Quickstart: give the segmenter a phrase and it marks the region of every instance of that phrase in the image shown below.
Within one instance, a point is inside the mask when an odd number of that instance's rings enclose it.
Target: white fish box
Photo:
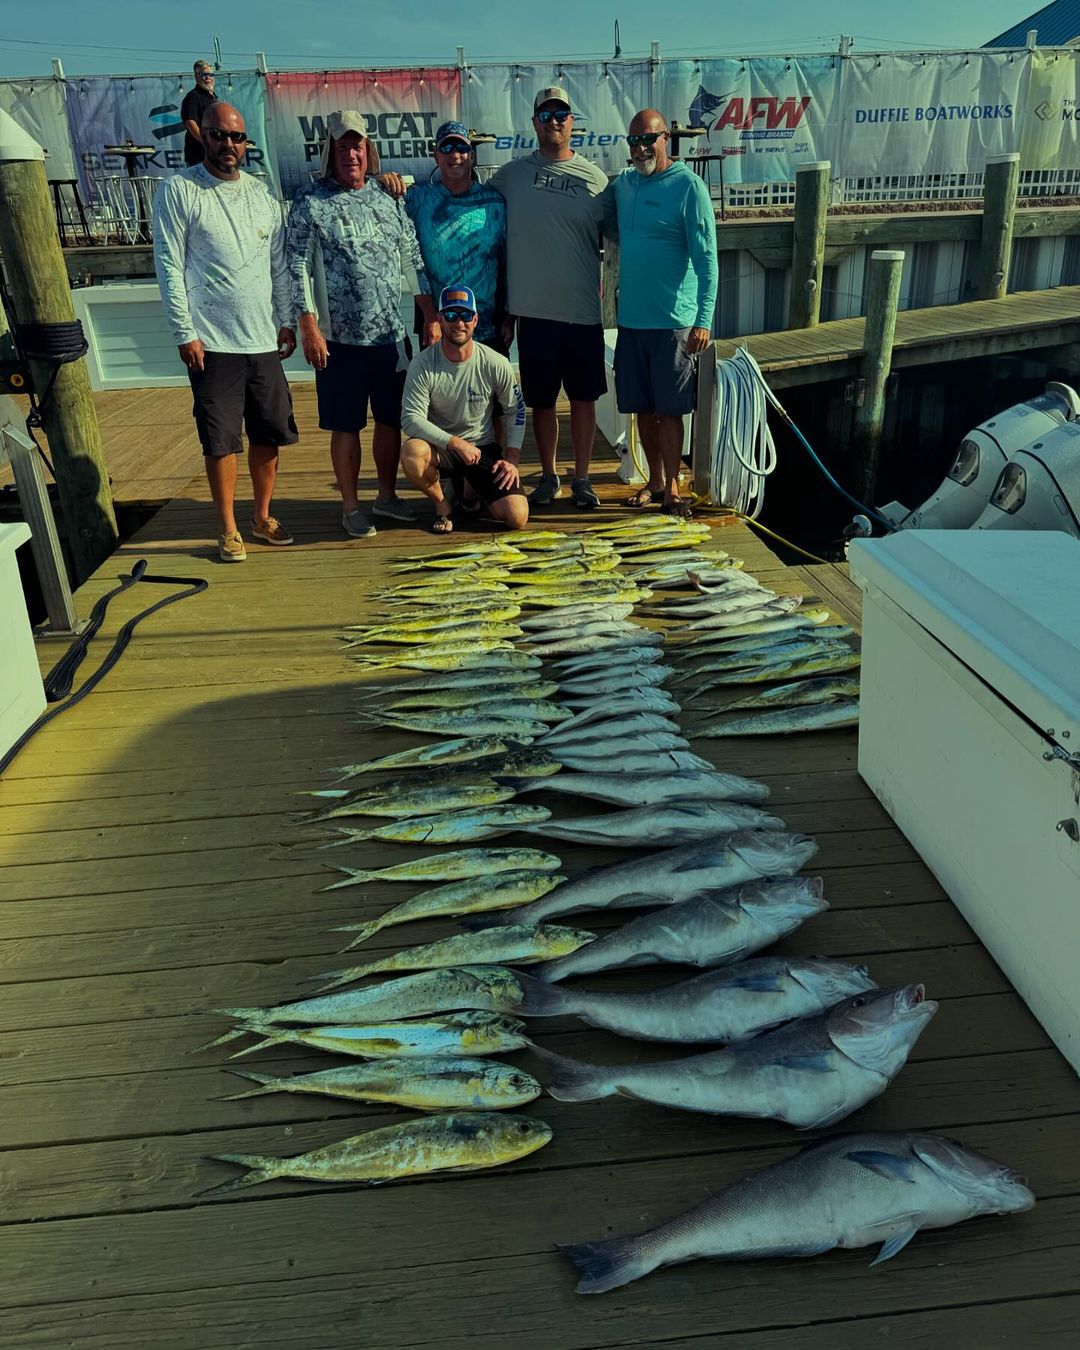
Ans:
[[[851,545],[851,573],[864,592],[859,771],[1074,1068],[1080,1068],[1080,542],[1060,532],[911,531]]]
[[[30,539],[30,528],[23,523],[0,525],[0,755],[5,753],[46,708],[46,701],[17,564],[16,549]]]

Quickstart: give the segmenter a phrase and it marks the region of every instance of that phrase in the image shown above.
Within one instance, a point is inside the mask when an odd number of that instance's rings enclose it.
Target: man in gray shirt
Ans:
[[[566,91],[558,86],[541,89],[535,98],[533,123],[539,148],[532,155],[504,164],[489,182],[507,201],[508,309],[518,320],[517,337],[523,396],[533,413],[533,424],[543,473],[530,501],[543,506],[562,494],[556,464],[558,425],[555,407],[561,385],[569,398],[575,466],[571,489],[576,506],[591,510],[600,504],[588,478],[596,423],[595,402],[607,390],[600,302],[600,233],[606,227],[614,228],[614,210],[603,171],[570,149],[574,120]]]
[[[486,504],[490,515],[511,529],[522,529],[528,522],[528,505],[520,485],[519,454],[524,435],[525,407],[508,359],[472,339],[477,321],[476,301],[470,287],[455,284],[441,290],[438,312],[441,340],[418,354],[409,366],[402,399],[402,428],[407,438],[401,449],[401,466],[409,480],[432,500],[436,510],[433,533],[452,532],[451,505],[442,490],[441,475],[450,474],[457,499],[465,510],[478,510]],[[505,416],[507,446],[504,450],[494,439],[493,422],[498,415]]]

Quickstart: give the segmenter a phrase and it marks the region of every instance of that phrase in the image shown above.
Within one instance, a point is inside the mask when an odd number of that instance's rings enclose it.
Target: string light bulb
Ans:
[[[328,88],[328,73],[324,71],[324,75],[323,86],[324,89]]]

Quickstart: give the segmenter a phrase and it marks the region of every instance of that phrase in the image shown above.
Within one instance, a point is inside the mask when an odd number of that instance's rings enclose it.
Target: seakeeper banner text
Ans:
[[[316,73],[271,73],[267,78],[269,112],[277,154],[282,195],[288,200],[317,173],[329,115],[335,110],[354,109],[365,115],[369,135],[378,147],[382,167],[424,179],[433,169],[434,133],[442,121],[459,118],[460,77],[457,68]]]

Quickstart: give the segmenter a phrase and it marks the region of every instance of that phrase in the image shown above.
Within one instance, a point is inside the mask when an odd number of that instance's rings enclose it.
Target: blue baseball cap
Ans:
[[[458,121],[447,121],[440,125],[435,136],[435,146],[439,145],[446,140],[461,140],[469,150],[473,149],[469,130],[464,124]]]
[[[452,285],[444,288],[440,294],[438,307],[440,312],[450,308],[458,308],[467,309],[474,313],[478,312],[472,289],[464,285]]]

